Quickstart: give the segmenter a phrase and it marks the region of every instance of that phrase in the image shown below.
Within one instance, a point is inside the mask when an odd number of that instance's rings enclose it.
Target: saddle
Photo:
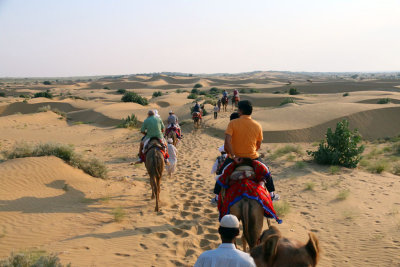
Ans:
[[[163,155],[165,160],[169,158],[169,156],[167,148],[160,139],[156,137],[152,137],[149,141],[144,148],[143,157],[142,161],[145,161],[146,155],[149,150],[153,148],[157,148]]]
[[[235,181],[243,179],[251,179],[255,177],[255,172],[253,168],[254,167],[243,165],[238,167],[237,167],[230,176],[230,180]]]
[[[201,113],[199,112],[193,112],[192,115],[193,120],[195,118],[201,118]]]

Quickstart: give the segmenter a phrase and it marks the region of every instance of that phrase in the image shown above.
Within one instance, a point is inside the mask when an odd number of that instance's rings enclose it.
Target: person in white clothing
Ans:
[[[236,216],[228,214],[223,217],[220,222],[220,226],[218,230],[222,240],[222,244],[216,249],[204,252],[200,255],[195,264],[194,267],[217,267],[221,266],[228,267],[254,267],[256,266],[252,257],[248,254],[239,250],[235,246],[235,240],[239,233],[239,222]]]
[[[175,172],[177,163],[177,150],[175,146],[174,147],[172,138],[168,138],[167,143],[168,141],[168,151],[169,157],[168,159],[169,165],[166,165],[166,169],[168,173],[170,178],[171,178],[172,174]]]

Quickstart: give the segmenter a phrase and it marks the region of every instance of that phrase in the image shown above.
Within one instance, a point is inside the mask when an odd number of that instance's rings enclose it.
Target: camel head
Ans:
[[[308,243],[304,244],[296,240],[290,240],[281,236],[280,231],[275,226],[271,226],[269,229],[264,231],[261,236],[259,242],[260,244],[251,251],[251,256],[253,257],[257,267],[274,267],[278,266],[283,267],[309,267],[316,266],[319,258],[320,249],[317,237],[313,233],[309,233],[309,238]]]

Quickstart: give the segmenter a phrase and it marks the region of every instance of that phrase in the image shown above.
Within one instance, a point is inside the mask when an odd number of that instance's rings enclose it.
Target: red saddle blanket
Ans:
[[[170,127],[166,129],[165,136],[169,136],[168,135],[171,131],[175,132],[177,137],[180,138],[179,130],[174,126],[175,127]]]
[[[233,162],[226,167],[217,182],[225,189],[225,196],[222,198],[221,192],[218,199],[219,219],[220,219],[225,215],[230,213],[230,208],[244,197],[255,200],[264,208],[264,217],[275,219],[279,224],[283,222],[278,217],[275,212],[269,192],[261,185],[258,183],[271,176],[267,167],[259,161],[255,160],[252,162],[255,173],[255,177],[252,179],[247,178],[229,182],[229,176],[232,174],[236,167],[236,163]]]
[[[168,159],[169,157],[168,151],[164,146],[164,148],[163,150],[160,146],[162,145],[156,147],[156,149],[157,149],[163,154],[164,158],[164,159]],[[140,158],[141,156],[141,161],[144,162],[145,162],[146,158],[146,155],[148,151],[151,147],[152,146],[148,146],[146,149],[145,153],[141,153]],[[159,141],[160,143],[161,145],[161,141]]]
[[[194,112],[192,115],[192,119],[199,117],[197,118],[201,119],[202,117],[200,112]]]

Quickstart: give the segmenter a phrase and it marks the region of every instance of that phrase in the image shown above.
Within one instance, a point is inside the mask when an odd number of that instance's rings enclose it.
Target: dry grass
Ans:
[[[340,167],[335,165],[331,166],[330,165],[329,172],[333,175],[339,173],[340,169]]]
[[[289,213],[290,211],[290,205],[288,201],[284,200],[285,201],[281,201],[275,202],[273,204],[274,208],[278,216],[283,217]]]
[[[342,201],[347,199],[350,194],[350,190],[346,189],[347,190],[341,190],[336,197],[336,199]]]
[[[296,145],[286,145],[274,151],[272,155],[269,157],[273,160],[283,156],[284,155],[291,153],[294,153],[298,155],[303,155],[304,153],[299,145],[295,146]]]
[[[33,250],[29,251],[25,251],[17,253],[13,253],[6,259],[0,261],[0,266],[3,267],[56,267],[71,266],[71,264],[66,265],[62,265],[57,255],[53,254],[47,254],[46,251],[40,250]]]
[[[315,184],[314,182],[307,182],[305,185],[304,191],[305,190],[310,191],[314,190]]]
[[[87,159],[81,155],[74,152],[73,146],[51,143],[39,144],[35,146],[32,146],[25,143],[19,143],[10,151],[3,152],[3,155],[8,159],[30,157],[53,156],[57,157],[63,160],[68,164],[74,167],[76,167],[82,170],[86,173],[94,177],[103,178],[107,178],[107,170],[106,166],[102,162],[95,158]]]
[[[113,215],[115,221],[118,222],[122,222],[126,215],[125,211],[120,207],[115,208],[112,212],[112,216]]]

